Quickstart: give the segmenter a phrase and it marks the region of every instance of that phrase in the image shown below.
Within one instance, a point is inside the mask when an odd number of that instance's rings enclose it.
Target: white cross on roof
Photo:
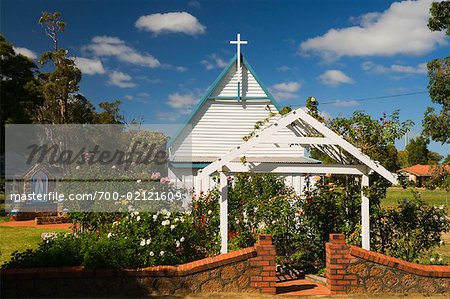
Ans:
[[[240,90],[242,84],[241,83],[241,77],[242,73],[241,64],[241,45],[248,44],[248,41],[241,40],[240,33],[237,33],[237,40],[235,41],[230,41],[230,44],[233,44],[237,45],[237,64],[238,82],[238,95],[240,96],[241,93]]]

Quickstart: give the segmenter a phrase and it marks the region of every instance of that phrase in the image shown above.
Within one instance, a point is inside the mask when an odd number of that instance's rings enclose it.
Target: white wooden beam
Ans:
[[[270,141],[262,143],[271,143],[292,144],[311,145],[316,144],[335,144],[337,143],[327,138],[319,137],[302,137],[296,136],[292,137],[286,136],[274,136],[270,138]]]
[[[221,253],[227,253],[228,249],[228,207],[227,203],[228,191],[228,184],[227,177],[225,173],[221,171],[220,173],[219,171],[220,187],[220,225],[221,247]]]
[[[397,178],[393,174],[378,163],[376,163],[372,160],[366,155],[362,153],[360,149],[357,148],[351,144],[343,138],[327,127],[322,123],[304,111],[300,108],[296,110],[300,118],[325,136],[336,142],[336,144],[341,147],[360,161],[365,164],[379,174],[394,184],[398,184]]]
[[[369,179],[368,175],[364,175],[362,176],[361,187],[361,220],[362,232],[361,230],[362,238],[362,248],[368,250],[370,250],[370,223],[369,198],[364,195],[363,187],[364,188],[369,186]]]
[[[367,167],[364,165],[353,165],[331,164],[333,165],[325,164],[298,164],[292,163],[260,162],[252,162],[243,164],[239,162],[231,162],[224,165],[224,170],[231,173],[245,172],[264,173],[294,174],[326,174],[330,173],[335,174],[358,175],[363,175],[367,174]]]
[[[238,158],[251,149],[262,142],[269,141],[273,134],[277,132],[288,125],[294,121],[298,118],[297,113],[298,109],[288,114],[281,117],[274,123],[260,132],[256,133],[256,135],[249,140],[240,145],[206,167],[199,171],[199,176],[204,177],[208,176],[216,171],[218,171],[221,167],[234,159]]]

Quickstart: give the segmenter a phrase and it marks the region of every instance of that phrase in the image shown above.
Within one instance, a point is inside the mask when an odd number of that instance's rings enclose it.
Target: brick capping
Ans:
[[[350,254],[355,257],[371,261],[378,264],[394,268],[410,273],[422,276],[431,277],[450,278],[450,266],[442,265],[423,265],[405,261],[397,258],[392,257],[379,253],[363,249],[355,246],[349,245],[350,250]]]
[[[326,261],[327,285],[332,294],[353,293],[450,293],[450,266],[430,265],[422,265],[409,262],[396,258],[350,245],[345,242],[345,236],[342,234],[330,234],[329,242],[326,245]]]
[[[90,290],[92,285],[94,292],[99,292],[98,288],[94,288],[97,283],[106,279],[112,281],[120,280],[123,285],[135,285],[142,291],[141,295],[150,294],[172,294],[180,292],[184,293],[229,291],[256,292],[271,294],[276,294],[276,276],[275,249],[270,235],[260,235],[257,242],[254,246],[245,248],[216,256],[178,265],[162,265],[136,269],[87,269],[82,266],[68,267],[62,267],[1,269],[1,285],[2,293],[13,294],[18,291],[25,291],[24,297],[39,297],[39,291],[41,284],[49,283],[52,279],[66,286],[68,285],[89,284],[79,290],[73,288],[74,295],[79,296],[74,292]],[[30,282],[35,285],[34,290],[16,289],[20,284]],[[58,289],[50,297],[70,296],[71,294],[60,294]],[[106,294],[111,290],[102,290]],[[97,293],[89,293],[86,295],[96,295]]]

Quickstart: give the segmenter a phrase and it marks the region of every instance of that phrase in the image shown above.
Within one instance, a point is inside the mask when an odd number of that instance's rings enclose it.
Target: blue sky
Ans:
[[[402,119],[412,119],[416,124],[411,133],[412,137],[420,133],[423,114],[431,102],[426,92],[428,82],[425,63],[434,58],[447,56],[450,51],[449,39],[442,33],[430,33],[427,27],[429,0],[395,2],[391,1],[196,1],[43,1],[3,0],[1,4],[1,31],[19,52],[35,58],[50,48],[52,43],[44,34],[43,28],[37,23],[41,11],[60,11],[67,24],[67,31],[61,35],[61,46],[68,49],[84,73],[79,91],[95,103],[107,100],[121,99],[127,121],[140,116],[148,123],[173,123],[182,122],[192,107],[218,75],[224,66],[235,53],[235,46],[227,44],[239,32],[250,44],[243,46],[243,53],[258,75],[282,105],[302,106],[308,96],[314,96],[321,102],[336,102],[320,106],[322,110],[332,116],[348,115],[357,110],[363,110],[377,117],[400,108]],[[354,101],[359,99],[406,93],[416,93],[408,96],[365,101]],[[449,147],[431,143],[430,148],[445,155],[449,153]],[[403,149],[403,142],[398,142],[398,147]]]

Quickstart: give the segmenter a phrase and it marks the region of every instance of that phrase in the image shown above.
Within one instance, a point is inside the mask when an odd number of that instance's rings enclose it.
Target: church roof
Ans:
[[[242,93],[238,97],[237,89],[238,84],[235,79],[237,71],[233,70],[233,66],[236,67],[237,57],[237,53],[234,56],[206,92],[187,118],[183,123],[184,124],[169,141],[167,146],[171,147],[177,139],[187,124],[191,123],[194,117],[199,111],[206,101],[214,99],[227,100],[251,101],[252,100],[269,100],[279,111],[281,107],[256,74],[251,66],[242,53],[241,56],[243,67],[246,71],[247,76],[243,76],[242,88]],[[233,96],[233,90],[236,90],[236,94]]]

